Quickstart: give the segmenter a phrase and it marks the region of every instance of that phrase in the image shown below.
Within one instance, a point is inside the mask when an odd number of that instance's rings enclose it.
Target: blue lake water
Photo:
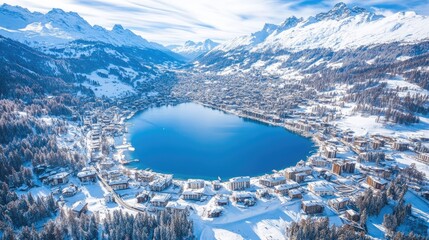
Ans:
[[[216,179],[220,177],[226,179],[236,176],[257,176],[294,165],[300,160],[305,158],[315,149],[311,140],[288,131],[280,127],[275,127],[229,114],[193,103],[186,103],[175,106],[167,106],[149,109],[137,114],[130,120],[129,133],[128,139],[135,148],[134,152],[129,153],[129,157],[140,160],[129,165],[141,169],[149,168],[157,172],[174,174],[175,178],[185,179],[190,178]]]

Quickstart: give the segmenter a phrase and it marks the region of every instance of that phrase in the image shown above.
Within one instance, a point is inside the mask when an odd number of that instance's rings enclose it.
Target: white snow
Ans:
[[[104,70],[97,70],[86,76],[91,80],[97,82],[101,86],[96,86],[86,82],[87,83],[81,84],[92,89],[97,97],[103,97],[101,96],[111,97],[111,98],[129,95],[136,93],[132,86],[126,84],[119,80],[118,80],[117,76],[111,75],[107,75],[107,78],[102,77],[97,74],[97,72],[101,73],[108,74],[108,71]]]
[[[386,43],[401,42],[405,44],[419,41],[429,39],[429,28],[425,27],[429,25],[429,17],[420,15],[413,12],[400,12],[384,17],[374,19],[372,13],[366,12],[339,19],[323,19],[317,22],[312,18],[300,22],[295,26],[282,31],[280,30],[272,32],[260,43],[254,41],[254,34],[238,37],[216,47],[213,51],[222,51],[227,52],[232,50],[247,49],[251,52],[278,51],[284,49],[291,51],[299,51],[307,49],[326,48],[332,49],[336,51],[343,49],[353,49],[363,46],[369,46]],[[399,60],[406,60],[406,56],[397,58]]]
[[[0,24],[0,34],[18,41],[36,46],[43,45],[47,45],[52,46],[61,43],[66,43],[72,40],[81,39],[91,41],[99,41],[112,44],[118,46],[123,46],[123,45],[164,50],[168,50],[159,44],[149,42],[140,36],[135,34],[131,31],[119,25],[115,25],[111,31],[96,25],[92,26],[82,18],[76,12],[65,12],[60,9],[53,9],[45,14],[37,12],[31,12],[24,8],[7,5],[2,5],[0,8],[0,13],[2,20]]]
[[[183,56],[188,59],[193,59],[198,56],[205,53],[210,51],[218,45],[220,45],[218,43],[214,42],[209,39],[208,39],[203,42],[198,42],[196,43],[192,41],[188,41],[183,45],[175,45],[167,46],[170,50]]]

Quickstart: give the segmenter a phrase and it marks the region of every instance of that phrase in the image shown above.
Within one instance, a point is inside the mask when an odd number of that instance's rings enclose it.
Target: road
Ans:
[[[144,210],[137,208],[126,203],[107,183],[102,177],[98,171],[97,172],[97,176],[100,181],[109,192],[112,193],[113,196],[116,203],[121,206],[129,210],[140,212],[145,212]]]

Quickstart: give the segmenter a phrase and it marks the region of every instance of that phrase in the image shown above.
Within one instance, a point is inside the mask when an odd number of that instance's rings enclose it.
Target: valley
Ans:
[[[95,239],[316,239],[321,231],[335,239],[426,239],[429,233],[429,82],[429,17],[409,12],[400,12],[384,16],[363,8],[338,3],[329,10],[307,18],[288,17],[282,24],[265,24],[262,30],[218,44],[210,40],[198,43],[186,42],[184,46],[164,46],[148,41],[117,24],[110,31],[97,25],[92,26],[76,13],[56,9],[44,14],[5,4],[0,7],[0,136],[0,209],[0,238],[5,239],[26,239],[27,234],[43,239]],[[218,157],[226,173],[206,175],[216,167],[198,168],[197,164],[205,164],[203,159],[215,162]],[[285,146],[284,129],[300,135],[289,141],[297,145]],[[216,137],[235,134],[240,131],[247,131],[243,141]],[[163,168],[163,163],[192,171],[175,173]],[[259,167],[259,163],[289,160],[294,163]],[[149,129],[136,141],[133,128]],[[165,131],[183,131],[181,137],[164,135]],[[310,149],[309,140],[317,147],[303,156],[300,148]],[[158,156],[152,155],[153,159],[142,159],[156,149]],[[246,129],[233,128],[238,120]],[[234,157],[243,159],[234,167]],[[227,153],[217,155],[216,148]],[[237,168],[244,174],[233,174]],[[144,164],[155,161],[152,166]]]

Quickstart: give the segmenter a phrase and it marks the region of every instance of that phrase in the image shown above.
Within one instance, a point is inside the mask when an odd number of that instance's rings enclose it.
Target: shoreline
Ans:
[[[273,122],[255,117],[249,116],[244,114],[240,114],[235,111],[233,111],[219,107],[197,101],[187,101],[172,105],[168,104],[160,106],[156,106],[156,108],[161,107],[170,106],[174,106],[186,103],[192,103],[200,105],[204,107],[210,108],[214,110],[220,111],[226,114],[230,114],[240,118],[249,120],[254,121],[259,124],[264,124],[275,127],[280,127],[292,133],[305,138],[309,139],[313,144],[313,146],[306,157],[306,159],[301,159],[297,161],[297,163],[301,160],[305,161],[311,156],[315,154],[319,151],[320,147],[318,143],[314,139],[312,134],[303,135],[302,132],[295,129],[291,127],[284,123],[282,124]],[[150,168],[146,168],[155,173],[162,174],[173,174],[173,180],[180,181],[185,181],[196,178],[201,179],[205,181],[212,181],[218,179],[212,178],[214,179],[201,176],[202,177],[176,177],[174,173],[168,173],[160,171],[156,171]],[[150,107],[138,110],[133,112],[122,120],[121,124],[125,125],[133,118],[139,113],[146,111],[149,109],[155,107]],[[126,163],[126,164],[119,162],[120,166],[129,170],[134,171],[145,170],[132,165],[135,162]],[[253,179],[258,178],[267,174],[271,174],[274,172],[278,172],[296,165],[291,165],[285,168],[277,169],[273,169],[269,172],[264,173],[249,177]],[[125,135],[128,144],[135,149],[130,140],[124,132],[124,137]],[[222,181],[226,181],[231,178],[237,177],[239,176],[232,176],[232,177],[225,179],[219,177]],[[131,150],[124,150],[124,152],[128,152],[130,154]],[[141,160],[139,158],[139,163]]]

